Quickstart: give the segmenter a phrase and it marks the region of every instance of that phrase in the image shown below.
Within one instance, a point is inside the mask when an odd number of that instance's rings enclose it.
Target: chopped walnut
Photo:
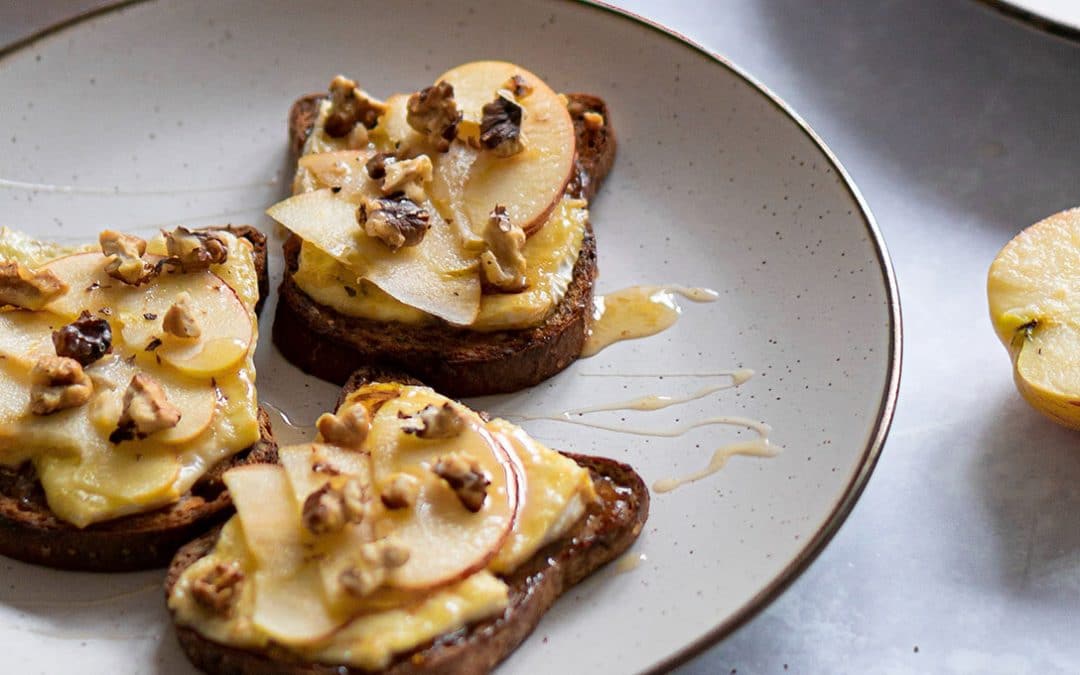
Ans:
[[[57,356],[72,358],[84,367],[97,361],[110,351],[112,346],[112,334],[110,324],[105,319],[96,319],[87,311],[83,311],[75,322],[66,325],[52,333],[52,340]]]
[[[522,228],[512,223],[507,215],[503,206],[496,206],[490,215],[489,220],[484,232],[484,238],[487,248],[480,256],[482,278],[488,284],[504,292],[519,292],[527,286],[526,276],[527,260],[524,254],[526,236]]]
[[[123,396],[122,409],[117,428],[110,434],[109,440],[115,444],[136,438],[142,439],[156,432],[177,426],[181,418],[181,411],[169,401],[161,385],[147,375],[139,373],[132,378]]]
[[[362,522],[368,516],[369,500],[365,490],[357,479],[347,479],[339,482],[332,481],[325,484],[306,498],[302,508],[302,521],[305,528],[313,534],[318,535],[340,531],[346,524]]]
[[[353,404],[335,414],[323,413],[315,423],[322,441],[347,449],[359,450],[366,439],[370,428],[370,421],[366,410],[363,405]]]
[[[490,480],[486,477],[476,459],[463,452],[455,452],[438,458],[432,468],[433,473],[446,481],[454,491],[465,508],[474,513],[481,509],[486,498],[487,488],[490,484]]]
[[[366,129],[372,129],[378,124],[378,118],[387,111],[386,104],[375,99],[357,87],[356,82],[341,75],[334,78],[329,87],[331,103],[330,109],[323,128],[330,137],[339,138],[349,135],[359,123]]]
[[[407,198],[387,198],[368,199],[357,209],[357,219],[368,236],[379,239],[393,251],[405,246],[414,246],[420,243],[430,226],[430,214],[426,209]]]
[[[585,111],[582,116],[586,129],[593,132],[602,129],[605,123],[604,117],[599,113],[592,111]]]
[[[239,596],[240,588],[245,576],[236,562],[228,563],[218,562],[206,573],[192,582],[191,587],[192,596],[196,603],[205,609],[217,615],[225,616],[229,614],[233,605]]]
[[[393,154],[387,153],[375,153],[365,164],[365,168],[368,175],[373,181],[380,181],[386,177],[386,166],[397,161],[397,159]]]
[[[515,74],[504,83],[502,88],[512,93],[516,99],[521,99],[527,97],[533,92],[533,88],[521,74]]]
[[[404,473],[395,473],[388,477],[383,486],[380,495],[382,503],[389,509],[411,508],[416,502],[419,493],[420,485],[419,480],[414,476]]]
[[[432,181],[433,167],[431,160],[427,155],[419,155],[418,157],[384,164],[384,176],[380,187],[383,195],[392,195],[396,193],[403,192],[406,198],[418,204],[426,200],[427,196],[425,186]]]
[[[228,255],[228,247],[215,233],[189,230],[185,227],[177,227],[173,232],[162,231],[169,257],[162,261],[166,265],[179,268],[182,273],[207,270],[212,265],[226,262]]]
[[[93,391],[93,383],[83,370],[82,366],[74,359],[61,356],[43,356],[35,363],[31,372],[30,411],[36,415],[48,415],[62,410],[80,406],[88,402]]]
[[[138,286],[151,280],[155,273],[155,267],[143,258],[147,245],[145,241],[140,238],[110,230],[100,232],[99,239],[99,244],[103,254],[107,256],[105,270],[108,275],[126,284]]]
[[[523,108],[515,101],[509,92],[500,91],[494,100],[483,107],[483,114],[480,129],[480,142],[483,147],[493,151],[498,157],[509,157],[517,154],[525,149],[525,139],[521,128],[523,116]]]
[[[410,554],[409,550],[400,544],[384,540],[363,544],[360,549],[360,558],[356,564],[344,570],[338,578],[347,593],[356,597],[363,597],[371,593],[385,582],[388,572],[402,566],[409,560]]]
[[[201,330],[191,308],[191,297],[189,293],[183,292],[178,295],[174,303],[167,311],[162,320],[162,328],[164,332],[178,338],[197,338],[201,336]]]
[[[0,305],[9,305],[30,310],[39,310],[54,299],[68,290],[68,286],[63,282],[50,270],[32,271],[17,261],[0,261]]]
[[[428,405],[411,417],[416,422],[416,426],[407,426],[402,429],[405,433],[414,434],[419,438],[428,439],[439,439],[452,438],[461,434],[465,428],[465,421],[461,414],[448,402],[439,407]]]
[[[452,85],[444,81],[440,81],[435,85],[427,87],[411,95],[407,103],[407,123],[414,129],[427,137],[435,146],[439,152],[446,152],[456,135],[458,125],[462,118],[454,99],[454,90]]]

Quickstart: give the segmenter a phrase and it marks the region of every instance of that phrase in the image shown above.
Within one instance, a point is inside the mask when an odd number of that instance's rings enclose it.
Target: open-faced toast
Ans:
[[[507,585],[505,603],[495,612],[395,652],[375,668],[306,657],[273,641],[256,646],[233,646],[207,637],[190,624],[191,610],[187,609],[188,622],[178,621],[177,632],[182,647],[194,664],[208,673],[276,673],[301,674],[422,673],[471,674],[488,672],[528,636],[546,611],[564,591],[624,552],[638,536],[648,515],[649,493],[641,478],[629,466],[610,459],[562,453],[588,472],[594,497],[576,520],[562,530],[557,538],[537,548],[510,569],[499,572],[498,579]],[[184,594],[191,595],[192,579],[181,580],[187,570],[214,551],[221,532],[216,529],[179,550],[167,575],[166,592],[175,620],[178,615],[177,608],[185,606]],[[378,383],[417,384],[407,376],[371,369],[350,377],[341,402],[348,402],[348,394]],[[229,590],[231,602],[242,603],[246,590]],[[446,541],[440,555],[452,556],[453,541]],[[178,592],[179,583],[188,584]]]
[[[553,305],[524,324],[502,329],[455,324],[444,320],[408,321],[340,310],[314,298],[296,281],[306,240],[295,234],[285,244],[286,267],[273,332],[274,342],[289,360],[307,372],[340,385],[354,369],[379,363],[412,374],[451,396],[469,396],[514,391],[538,383],[569,366],[581,353],[593,313],[593,285],[598,271],[595,239],[587,217],[582,219],[583,235],[572,268]],[[585,94],[569,94],[562,99],[571,123],[572,163],[564,181],[559,184],[558,197],[586,200],[593,198],[614,162],[616,144],[606,104],[598,97]],[[328,97],[324,94],[313,94],[298,99],[291,108],[288,121],[290,149],[301,156],[320,117],[320,107]],[[546,212],[536,225],[522,225],[531,238],[534,228],[552,227],[543,223]],[[485,282],[483,294],[495,292]]]
[[[261,409],[257,414],[257,440],[245,449],[226,457],[204,472],[186,492],[170,503],[118,517],[96,521],[80,527],[59,517],[49,506],[46,493],[32,463],[28,460],[20,464],[0,468],[0,554],[28,562],[64,569],[115,572],[164,566],[179,547],[218,523],[230,513],[232,507],[220,475],[229,468],[242,464],[276,461],[276,449],[268,417]],[[254,265],[254,278],[247,280],[257,286],[256,312],[260,309],[268,288],[266,238],[255,228],[230,226],[207,231],[226,231],[249,242]],[[248,297],[255,296],[256,290],[248,289]],[[119,446],[117,452],[127,452]]]

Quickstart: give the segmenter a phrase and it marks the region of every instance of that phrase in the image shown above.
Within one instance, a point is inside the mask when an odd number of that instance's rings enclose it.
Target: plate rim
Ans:
[[[1035,29],[1042,33],[1048,33],[1056,37],[1075,43],[1080,42],[1080,25],[1072,25],[1038,14],[1018,5],[1013,0],[977,0],[985,7],[1007,18],[1024,25],[1030,29]]]
[[[703,55],[742,80],[790,120],[817,148],[836,173],[858,210],[875,253],[882,276],[888,313],[889,339],[885,381],[875,419],[855,470],[840,496],[820,526],[785,567],[753,596],[702,636],[642,670],[647,675],[665,673],[691,660],[747,623],[780,596],[820,555],[847,519],[867,485],[881,455],[893,421],[898,398],[903,358],[903,331],[900,298],[893,264],[881,231],[869,206],[849,173],[826,143],[792,107],[745,69],[679,32],[644,16],[601,0],[557,0],[563,4],[576,4],[640,25]],[[152,0],[118,0],[78,13],[48,25],[0,48],[0,68],[8,57],[29,47],[41,39],[74,27],[89,20]],[[979,0],[987,5],[1018,17],[1022,11],[1003,0]],[[1066,31],[1068,37],[1080,40],[1080,32],[1048,21]]]

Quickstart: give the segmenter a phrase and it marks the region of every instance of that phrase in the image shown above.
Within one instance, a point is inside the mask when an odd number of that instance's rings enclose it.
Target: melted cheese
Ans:
[[[586,203],[582,200],[565,198],[556,206],[547,222],[525,245],[527,289],[521,293],[481,295],[478,316],[468,327],[481,332],[524,328],[537,325],[545,320],[563,298],[573,278],[573,269],[581,250],[588,218]],[[303,291],[318,303],[329,306],[345,315],[381,321],[396,321],[404,323],[421,323],[433,321],[435,317],[399,301],[372,284],[356,281],[356,275],[336,259],[306,242],[302,245],[298,269],[292,278]]]
[[[202,379],[183,374],[150,358],[144,344],[127,344],[117,316],[108,316],[113,327],[113,354],[85,368],[95,384],[95,394],[87,405],[46,416],[30,415],[27,409],[31,358],[8,358],[22,347],[32,347],[25,354],[54,353],[49,334],[70,320],[46,311],[34,313],[11,309],[0,313],[0,325],[6,336],[0,342],[0,464],[15,467],[27,460],[33,462],[51,510],[60,518],[80,527],[126,515],[151,510],[177,501],[212,466],[259,440],[253,356],[255,339],[237,367]],[[107,440],[120,412],[120,397],[135,370],[145,372],[163,385],[167,395],[188,415],[179,426],[141,440],[114,445]],[[230,251],[227,261],[212,270],[233,288],[254,328],[258,286],[251,246],[246,240],[223,234]],[[37,266],[49,255],[64,255],[71,250],[35,243],[23,236],[4,237],[0,232],[0,253]],[[149,244],[150,253],[164,253],[164,244],[159,238]],[[138,368],[120,359],[137,355]],[[72,287],[70,294],[84,293],[85,285]]]
[[[412,511],[459,518],[464,511],[454,498],[442,499],[437,491],[448,489],[428,471],[418,470],[456,439],[424,441],[400,431],[409,421],[400,417],[429,405],[443,406],[449,400],[425,387],[372,384],[353,393],[343,405],[365,404],[374,420],[362,453],[350,453],[317,444],[281,449],[284,468],[239,469],[225,474],[239,511],[223,529],[213,550],[186,570],[167,599],[180,624],[190,626],[212,640],[243,648],[262,648],[272,640],[306,660],[376,670],[386,667],[395,656],[506,609],[510,591],[499,575],[508,574],[546,544],[561,537],[581,518],[595,494],[587,469],[529,437],[523,430],[503,420],[485,421],[470,410],[458,408],[474,432],[459,439],[474,457],[486,451],[498,453],[513,467],[520,499],[510,530],[484,568],[427,589],[404,592],[389,586],[345,605],[327,595],[328,587],[315,571],[315,565],[348,555],[357,542],[343,532],[316,543],[306,531],[294,533],[302,497],[327,478],[306,473],[305,466],[319,462],[363,481],[369,476],[376,485],[384,472],[411,471],[422,483],[421,498]],[[232,611],[224,616],[207,611],[192,598],[192,584],[220,563],[237,565],[245,575]],[[462,551],[450,537],[441,536],[410,556],[453,557]],[[407,512],[376,511],[375,531],[389,527],[388,537],[397,538],[400,525],[411,517]],[[260,596],[268,593],[285,604],[308,607],[304,612],[285,611],[282,606],[260,609]],[[490,492],[483,512],[464,516],[462,527],[469,528],[468,517],[484,518],[494,493]],[[470,539],[476,531],[463,528],[457,538]],[[369,461],[370,467],[347,469],[358,461]],[[247,472],[242,482],[233,474]],[[295,620],[292,630],[282,629]],[[287,533],[274,528],[294,528]],[[278,500],[272,509],[267,500]]]

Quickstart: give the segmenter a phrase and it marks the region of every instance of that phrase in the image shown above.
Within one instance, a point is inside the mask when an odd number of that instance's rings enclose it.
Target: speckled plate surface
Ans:
[[[295,96],[322,88],[334,72],[347,72],[379,95],[423,87],[445,68],[480,57],[513,60],[536,72],[559,90],[591,92],[607,98],[621,143],[615,170],[591,210],[600,253],[601,293],[633,284],[674,283],[717,289],[714,304],[686,304],[679,324],[660,336],[613,346],[533,390],[475,402],[497,414],[524,416],[527,429],[554,447],[615,457],[633,464],[649,483],[704,467],[716,446],[748,436],[735,428],[712,425],[673,438],[626,433],[632,429],[668,430],[719,415],[743,416],[771,424],[778,457],[734,459],[718,474],[674,492],[654,495],[651,520],[633,551],[647,558],[631,570],[605,569],[565,596],[501,672],[619,672],[666,668],[718,640],[774,598],[819,552],[852,508],[881,450],[896,398],[900,358],[899,306],[888,256],[871,216],[836,160],[791,111],[730,64],[652,26],[598,7],[570,2],[467,3],[203,2],[164,0],[135,3],[92,16],[18,45],[0,57],[2,152],[0,156],[0,224],[67,241],[90,239],[103,227],[141,231],[172,224],[252,223],[273,231],[262,211],[288,190],[284,114]],[[159,572],[111,576],[61,573],[4,561],[0,565],[0,643],[9,672],[189,672],[165,615]],[[264,339],[258,354],[260,396],[303,424],[333,404],[335,389],[298,373]],[[565,410],[653,394],[681,395],[727,381],[721,372],[751,367],[758,375],[741,386],[662,411],[597,413],[589,421],[619,427],[614,432],[547,419]],[[264,313],[264,335],[275,310],[272,300]]]

